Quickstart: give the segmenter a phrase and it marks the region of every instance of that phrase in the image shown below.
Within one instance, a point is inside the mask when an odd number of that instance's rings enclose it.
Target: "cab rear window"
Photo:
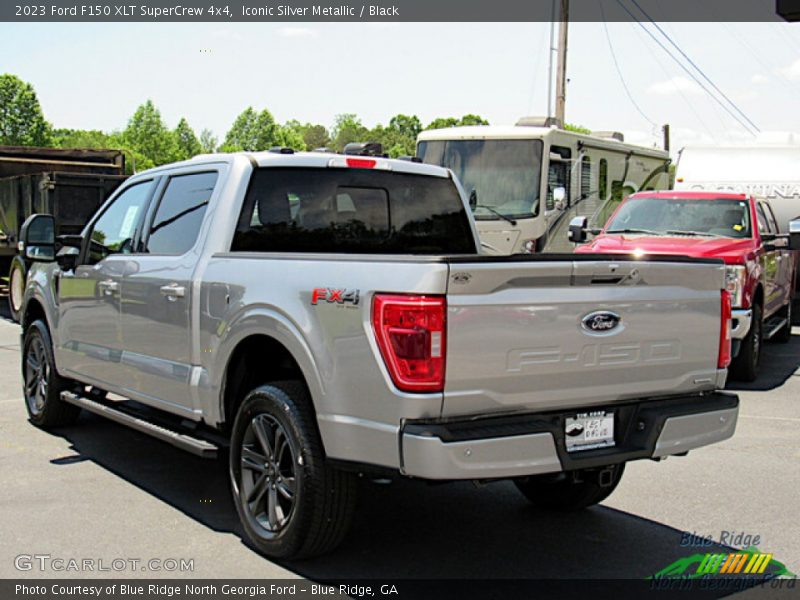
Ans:
[[[232,251],[255,252],[372,253],[395,254],[468,254],[477,252],[466,212],[454,183],[445,178],[363,169],[263,168],[254,171],[233,240]]]

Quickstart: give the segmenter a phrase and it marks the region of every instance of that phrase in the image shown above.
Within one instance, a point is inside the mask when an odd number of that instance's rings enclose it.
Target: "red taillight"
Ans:
[[[373,327],[382,357],[394,384],[400,390],[414,392],[441,392],[444,386],[446,346],[446,302],[444,296],[398,295],[376,294],[373,299],[372,310]]]
[[[732,352],[731,348],[732,342],[731,335],[732,325],[731,321],[732,317],[731,294],[726,290],[721,290],[721,319],[719,345],[718,360],[718,369],[726,368],[730,365]]]
[[[376,160],[371,159],[357,158],[346,158],[346,164],[348,167],[359,168],[374,168],[376,164]]]

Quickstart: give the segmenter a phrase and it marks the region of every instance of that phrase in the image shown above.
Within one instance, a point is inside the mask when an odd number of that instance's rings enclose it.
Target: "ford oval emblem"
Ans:
[[[608,311],[595,311],[583,317],[581,323],[582,327],[588,332],[595,334],[608,334],[613,332],[621,325],[621,318],[618,314]]]

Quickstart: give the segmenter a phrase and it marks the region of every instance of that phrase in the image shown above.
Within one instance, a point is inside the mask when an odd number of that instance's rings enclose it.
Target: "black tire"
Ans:
[[[24,260],[18,255],[13,258],[9,271],[8,290],[8,304],[11,317],[14,321],[19,323],[21,320],[22,300],[24,293],[27,273],[27,269]]]
[[[568,512],[577,511],[599,503],[608,498],[618,485],[624,472],[625,463],[598,469],[531,476],[525,479],[515,480],[515,484],[519,491],[534,505],[538,508],[549,511]],[[600,472],[604,469],[611,469],[611,473],[604,476],[606,479],[601,486]]]
[[[23,387],[23,394],[30,421],[39,427],[46,428],[72,425],[80,415],[80,408],[62,401],[60,395],[62,391],[70,389],[72,382],[59,376],[56,371],[50,336],[46,324],[41,320],[36,320],[27,327],[24,338],[22,359]]]
[[[760,304],[754,304],[750,329],[748,333],[742,341],[740,351],[738,355],[732,362],[730,369],[731,376],[738,380],[746,382],[753,382],[757,378],[763,347],[763,313]]]
[[[326,462],[309,397],[304,385],[296,381],[283,381],[260,386],[248,394],[238,409],[232,431],[230,453],[230,474],[234,503],[248,540],[259,551],[269,557],[281,559],[307,558],[329,552],[339,545],[347,532],[354,512],[356,496],[356,481],[353,474],[335,469]]]
[[[792,332],[793,306],[794,300],[790,299],[788,303],[781,311],[781,317],[787,319],[786,323],[771,339],[778,343],[787,343],[791,340]]]

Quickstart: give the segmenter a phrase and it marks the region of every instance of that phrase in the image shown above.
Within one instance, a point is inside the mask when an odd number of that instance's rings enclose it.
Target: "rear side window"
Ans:
[[[253,174],[232,244],[232,251],[264,252],[371,253],[396,254],[467,254],[477,252],[467,215],[455,185],[450,179],[363,169],[263,168]]]
[[[153,254],[178,255],[186,253],[196,242],[206,209],[218,177],[216,172],[183,175],[171,177],[166,188],[153,218],[147,242],[146,251]]]

